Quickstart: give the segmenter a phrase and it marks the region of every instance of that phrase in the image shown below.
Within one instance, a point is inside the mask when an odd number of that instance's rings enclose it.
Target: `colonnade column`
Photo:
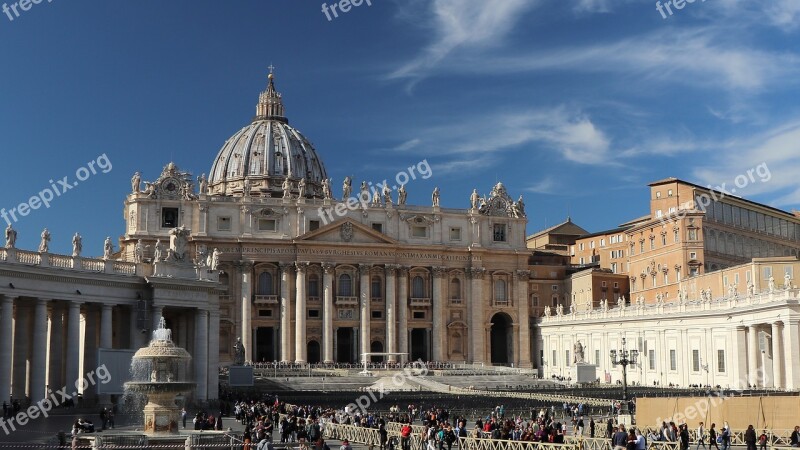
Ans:
[[[790,316],[784,323],[783,332],[783,338],[784,344],[783,346],[785,359],[791,363],[785,365],[785,388],[788,390],[796,390],[800,389],[800,367],[795,363],[800,360],[800,324],[798,317],[794,317]]]
[[[13,306],[15,298],[8,296],[2,296],[0,302],[0,340],[3,344],[0,347],[0,403],[9,400],[11,393],[11,385],[12,379],[11,375],[13,348]]]
[[[291,318],[290,289],[289,289],[291,265],[287,264],[280,264],[281,276],[281,307],[280,311],[281,317],[281,361],[287,363],[291,362],[291,336],[290,332],[291,326]]]
[[[747,341],[746,332],[747,328],[744,326],[736,326],[734,334],[734,343],[732,355],[734,363],[734,368],[733,379],[736,384],[732,387],[735,389],[745,389],[748,380],[747,375],[748,366],[747,359]]]
[[[306,274],[309,263],[305,262],[296,262],[296,300],[295,349],[296,363],[305,363],[307,359],[306,328]]]
[[[36,402],[46,396],[47,342],[48,321],[47,306],[49,299],[38,298],[36,302],[34,315],[31,365],[30,368],[31,374],[30,378],[31,382],[29,395],[32,402]]]
[[[76,385],[77,380],[81,379],[79,355],[80,341],[80,312],[81,304],[72,300],[68,305],[67,316],[67,332],[66,347],[68,352],[74,352],[74,354],[68,354],[65,360],[65,385],[69,389]]]
[[[516,298],[519,321],[519,359],[518,363],[520,367],[532,367],[531,358],[531,346],[530,323],[529,311],[528,288],[528,282],[530,275],[530,270],[518,270],[515,275],[516,291]]]
[[[399,330],[398,337],[399,353],[409,353],[408,344],[408,272],[409,268],[406,266],[400,266],[398,269],[398,300],[397,304],[398,312]],[[410,360],[410,355],[406,355],[406,361]]]
[[[323,363],[334,363],[333,354],[333,310],[333,286],[332,281],[335,265],[331,263],[322,263],[323,273],[323,318],[324,322],[323,327]]]
[[[49,362],[48,379],[47,384],[54,392],[64,386],[63,373],[63,361],[66,354],[64,347],[64,311],[62,303],[56,302],[51,306],[50,313],[50,323]]]
[[[446,274],[446,267],[433,267],[433,285],[432,300],[433,304],[432,311],[432,359],[435,361],[445,361],[444,340],[446,331],[444,324],[445,320],[444,305],[445,299],[443,293],[443,281]]]
[[[757,327],[754,325],[748,326],[748,379],[751,386],[756,387],[760,385],[759,380],[758,364],[759,356],[758,331]]]
[[[781,389],[785,387],[783,376],[783,348],[780,330],[781,326],[781,322],[773,322],[771,325],[772,338],[771,336],[772,346],[773,383],[773,388]]]
[[[253,264],[246,261],[242,261],[240,266],[241,270],[241,303],[242,313],[241,334],[242,342],[245,352],[245,358],[255,362],[255,359],[252,350],[252,276]]]
[[[12,394],[15,399],[23,399],[27,396],[28,376],[28,361],[31,344],[30,336],[31,326],[31,309],[28,305],[23,306],[23,302],[17,301],[16,310],[14,321],[14,341],[12,367]]]
[[[208,381],[208,311],[200,309],[195,311],[195,331],[194,356],[193,354],[196,389],[196,401],[201,403],[207,401]]]
[[[396,344],[397,340],[396,331],[395,307],[396,301],[396,265],[386,265],[386,276],[386,352],[393,353],[397,353]],[[387,361],[393,363],[397,361],[396,355],[389,355]]]
[[[467,273],[471,280],[471,294],[470,303],[468,307],[469,313],[469,321],[471,342],[470,355],[473,363],[480,363],[485,361],[485,327],[483,313],[483,277],[486,269],[481,268],[470,268]]]
[[[208,400],[215,400],[219,398],[219,348],[220,326],[220,311],[217,309],[210,311],[209,317],[208,340],[208,369],[207,396]]]
[[[112,305],[103,304],[101,309],[100,332],[100,341],[99,346],[100,348],[109,349],[113,347],[113,341],[112,324],[113,312]],[[99,403],[102,405],[111,405],[111,400],[109,395],[105,394],[99,397]]]
[[[361,332],[359,362],[363,362],[364,354],[370,351],[371,332],[370,327],[371,314],[370,309],[370,272],[371,266],[366,264],[359,265],[360,283],[360,299],[361,303],[360,312],[360,334]]]

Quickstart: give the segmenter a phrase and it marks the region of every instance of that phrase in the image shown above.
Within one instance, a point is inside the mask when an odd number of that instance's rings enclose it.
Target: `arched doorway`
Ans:
[[[491,363],[499,365],[507,365],[513,362],[513,322],[510,316],[505,313],[496,313],[491,320]]]
[[[313,340],[307,343],[307,355],[308,363],[313,364],[318,364],[321,360],[321,353],[320,346],[319,342]]]
[[[341,327],[336,330],[336,361],[343,363],[355,363],[354,351],[355,341],[355,336],[354,329],[350,327]]]
[[[380,341],[375,341],[371,343],[370,352],[383,353],[383,345]],[[376,363],[380,363],[384,361],[384,357],[380,355],[372,355],[371,358],[371,362]]]

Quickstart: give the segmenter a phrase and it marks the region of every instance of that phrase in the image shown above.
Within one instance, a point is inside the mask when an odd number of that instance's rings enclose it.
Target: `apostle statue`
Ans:
[[[131,180],[131,185],[132,193],[136,193],[140,192],[141,179],[141,175],[139,171],[135,172]]]
[[[479,194],[477,193],[477,189],[473,189],[473,191],[470,197],[471,209],[475,210],[476,209],[477,209],[479,205],[478,205],[480,198]]]
[[[369,193],[369,189],[367,185],[366,181],[362,181],[361,185],[360,186],[359,200],[363,203],[367,203],[369,202],[371,197]]]
[[[305,177],[302,177],[298,183],[298,198],[300,199],[304,199],[306,195],[306,181]]]
[[[544,307],[544,313],[545,317],[550,317],[552,313],[551,308],[549,305]]]
[[[155,263],[160,262],[163,258],[163,246],[160,240],[161,239],[157,240],[154,248],[154,252],[153,263]]]
[[[205,173],[198,177],[199,193],[200,194],[207,194],[208,190],[208,182]]]
[[[344,179],[343,184],[342,191],[343,189],[343,194],[342,198],[345,202],[348,198],[350,198],[352,190],[352,182],[351,177],[347,176]]]
[[[435,207],[439,207],[440,203],[440,191],[437,185],[434,190],[432,194],[432,206]]]
[[[332,198],[332,193],[330,183],[331,183],[331,179],[330,178],[322,180],[323,198],[327,200],[333,199]]]
[[[753,297],[755,294],[755,286],[753,282],[752,281],[748,281],[747,283],[747,287],[748,297]]]
[[[72,239],[72,243],[73,247],[72,256],[74,257],[78,257],[81,255],[82,249],[82,238],[79,233],[76,232]]]
[[[112,258],[113,250],[113,245],[112,241],[110,237],[105,238],[104,247],[104,255],[102,259],[107,260]]]
[[[515,217],[526,217],[525,210],[525,206],[522,195],[520,195],[518,201],[513,205],[514,209]]]
[[[406,204],[407,196],[407,192],[404,186],[406,185],[401,185],[398,190],[398,204],[400,205],[404,205]]]
[[[38,250],[41,253],[49,253],[49,243],[51,239],[51,234],[46,227],[41,234],[41,239],[40,244]]]
[[[241,337],[238,337],[236,342],[234,345],[234,365],[239,366],[243,366],[245,361],[245,348],[241,340]]]
[[[386,206],[391,206],[393,202],[392,196],[391,193],[391,188],[387,185],[389,184],[385,182],[383,186],[383,193],[384,201]]]
[[[5,245],[7,249],[15,248],[17,236],[17,231],[13,229],[12,225],[9,223],[5,231],[6,244]]]
[[[790,290],[792,286],[792,278],[791,276],[787,271],[784,276],[784,286],[785,290]]]
[[[190,234],[190,231],[183,226],[181,226],[170,230],[170,251],[168,256],[171,261],[173,258],[179,261],[183,261],[186,254],[186,248]]]
[[[211,258],[210,270],[214,271],[219,269],[221,252],[218,248],[214,248]]]
[[[144,259],[144,244],[143,244],[141,239],[138,239],[135,245],[134,250],[134,262],[138,263],[142,263]]]
[[[252,187],[250,179],[246,177],[243,181],[243,195],[244,197],[248,197],[251,195],[251,191]]]
[[[373,190],[372,205],[377,207],[381,206],[381,194],[376,188]]]
[[[768,288],[770,293],[774,292],[776,287],[774,277],[772,276],[770,276],[768,280]]]

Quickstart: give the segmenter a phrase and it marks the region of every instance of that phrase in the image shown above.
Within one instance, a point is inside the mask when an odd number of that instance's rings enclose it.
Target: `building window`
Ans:
[[[667,243],[666,233],[661,235],[662,239],[662,244],[664,247]]]
[[[310,274],[308,280],[308,297],[319,297],[319,277],[315,274]]]
[[[552,306],[554,307],[558,305],[558,297],[557,295],[553,295],[552,300]]]
[[[258,290],[257,288],[258,295],[274,295],[273,285],[273,281],[272,274],[268,272],[263,272],[259,274],[258,283]]]
[[[506,284],[504,280],[496,280],[495,285],[495,300],[498,302],[506,302]]]
[[[594,363],[597,365],[601,364],[600,363],[600,351],[601,350],[597,349],[595,351],[595,359]]]
[[[645,246],[644,241],[640,241],[640,253],[644,253],[645,251]]]
[[[699,350],[692,350],[692,369],[695,373],[700,371],[700,359]]]
[[[570,358],[570,352],[571,351],[567,350],[565,352],[565,363],[564,365],[568,367],[571,363]]]
[[[383,318],[382,311],[378,310],[373,310],[372,309],[371,314],[372,319],[381,319]]]
[[[259,231],[273,231],[273,232],[277,230],[277,221],[274,219],[258,219],[258,227]]]
[[[551,290],[555,292],[558,291],[558,285],[554,285],[556,284],[552,285],[551,286]]]
[[[695,252],[690,252],[690,260],[696,260],[697,258],[697,253]]]
[[[650,237],[650,248],[651,250],[655,249],[655,239],[654,237]]]
[[[764,268],[763,266],[764,279],[769,279],[771,276],[772,278],[772,267],[770,266],[765,266]]]
[[[539,297],[536,295],[532,295],[531,298],[532,307],[538,307],[539,305]]]
[[[606,287],[607,286],[607,282],[606,281],[602,281],[601,284],[602,287]]]
[[[493,228],[493,240],[496,242],[506,242],[506,226],[503,224],[495,224]]]
[[[320,221],[318,220],[310,220],[309,223],[309,231],[314,231],[320,228]]]
[[[590,249],[595,249],[595,241],[591,241],[590,244]]]
[[[676,350],[672,349],[671,349],[669,353],[670,361],[670,370],[672,371],[676,371],[677,369],[677,365]]]
[[[717,350],[717,369],[718,373],[725,373],[726,369],[725,358],[725,351],[720,349],[721,350]]]
[[[348,274],[343,274],[339,276],[338,285],[338,296],[343,297],[353,297],[352,284],[352,277]]]
[[[380,277],[372,277],[371,284],[371,298],[382,298],[382,281]]]
[[[674,230],[674,241],[675,243],[679,243],[680,240],[679,235],[679,230]]]
[[[308,318],[315,319],[320,318],[320,310],[316,309],[311,309],[309,310],[308,311]]]
[[[617,263],[615,262],[616,263],[611,263],[611,269],[612,273],[617,273]]]
[[[579,263],[580,265],[584,265],[585,263],[585,259],[584,257],[580,257],[579,259]]]
[[[661,193],[662,192],[658,191],[656,193],[656,198],[659,199],[661,198]]]
[[[259,309],[258,312],[259,317],[272,317],[273,315],[273,311],[270,309]]]
[[[649,370],[655,370],[655,366],[656,362],[655,357],[655,351],[651,349],[648,352]]]
[[[656,210],[656,216],[657,218],[661,218],[663,215],[662,211],[663,210],[660,209]]]
[[[229,217],[218,217],[217,220],[217,230],[220,231],[230,231],[231,229],[231,218]]]
[[[178,218],[179,212],[178,208],[162,208],[162,221],[161,228],[172,228],[177,227],[178,223]]]
[[[695,229],[691,229],[689,230],[688,231],[688,240],[693,241],[697,240],[697,230]]]
[[[553,350],[552,353],[552,364],[555,366],[557,366],[557,355],[556,350]]]
[[[412,226],[411,229],[411,236],[415,238],[426,238],[428,233],[428,228],[424,226]]]
[[[379,232],[379,233],[383,233],[383,224],[381,223],[372,223],[371,226],[373,230]]]
[[[601,247],[605,247],[606,243],[605,239],[603,238],[604,239],[600,239],[600,245]]]
[[[425,318],[425,311],[413,311],[413,319],[418,320],[424,320]]]
[[[461,281],[457,278],[452,278],[450,284],[450,298],[456,300],[461,299]]]
[[[412,280],[412,298],[425,298],[425,286],[424,279],[420,276],[415,276]]]
[[[579,250],[583,251],[585,248],[584,244],[582,241],[579,245]]]
[[[674,190],[670,189],[668,191],[668,197],[672,197],[673,195],[673,191]]]
[[[452,227],[451,229],[450,227],[450,241],[461,241],[461,228],[456,227]]]

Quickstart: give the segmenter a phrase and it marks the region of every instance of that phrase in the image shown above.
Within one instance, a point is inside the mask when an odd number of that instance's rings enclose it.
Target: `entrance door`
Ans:
[[[258,327],[256,331],[256,356],[255,361],[260,362],[271,362],[276,360],[275,349],[275,328],[271,327]]]
[[[491,363],[499,365],[508,365],[513,362],[513,331],[512,320],[506,313],[499,313],[492,317],[492,325],[490,334],[491,338]]]
[[[411,329],[410,350],[411,361],[416,361],[421,359],[423,361],[429,361],[428,346],[428,334],[427,329],[419,328]]]
[[[353,328],[349,328],[340,327],[336,332],[336,361],[342,363],[355,363],[354,344],[354,332]]]
[[[308,363],[313,364],[318,364],[321,360],[321,353],[320,346],[319,342],[315,341],[310,341],[307,346],[307,353]]]

